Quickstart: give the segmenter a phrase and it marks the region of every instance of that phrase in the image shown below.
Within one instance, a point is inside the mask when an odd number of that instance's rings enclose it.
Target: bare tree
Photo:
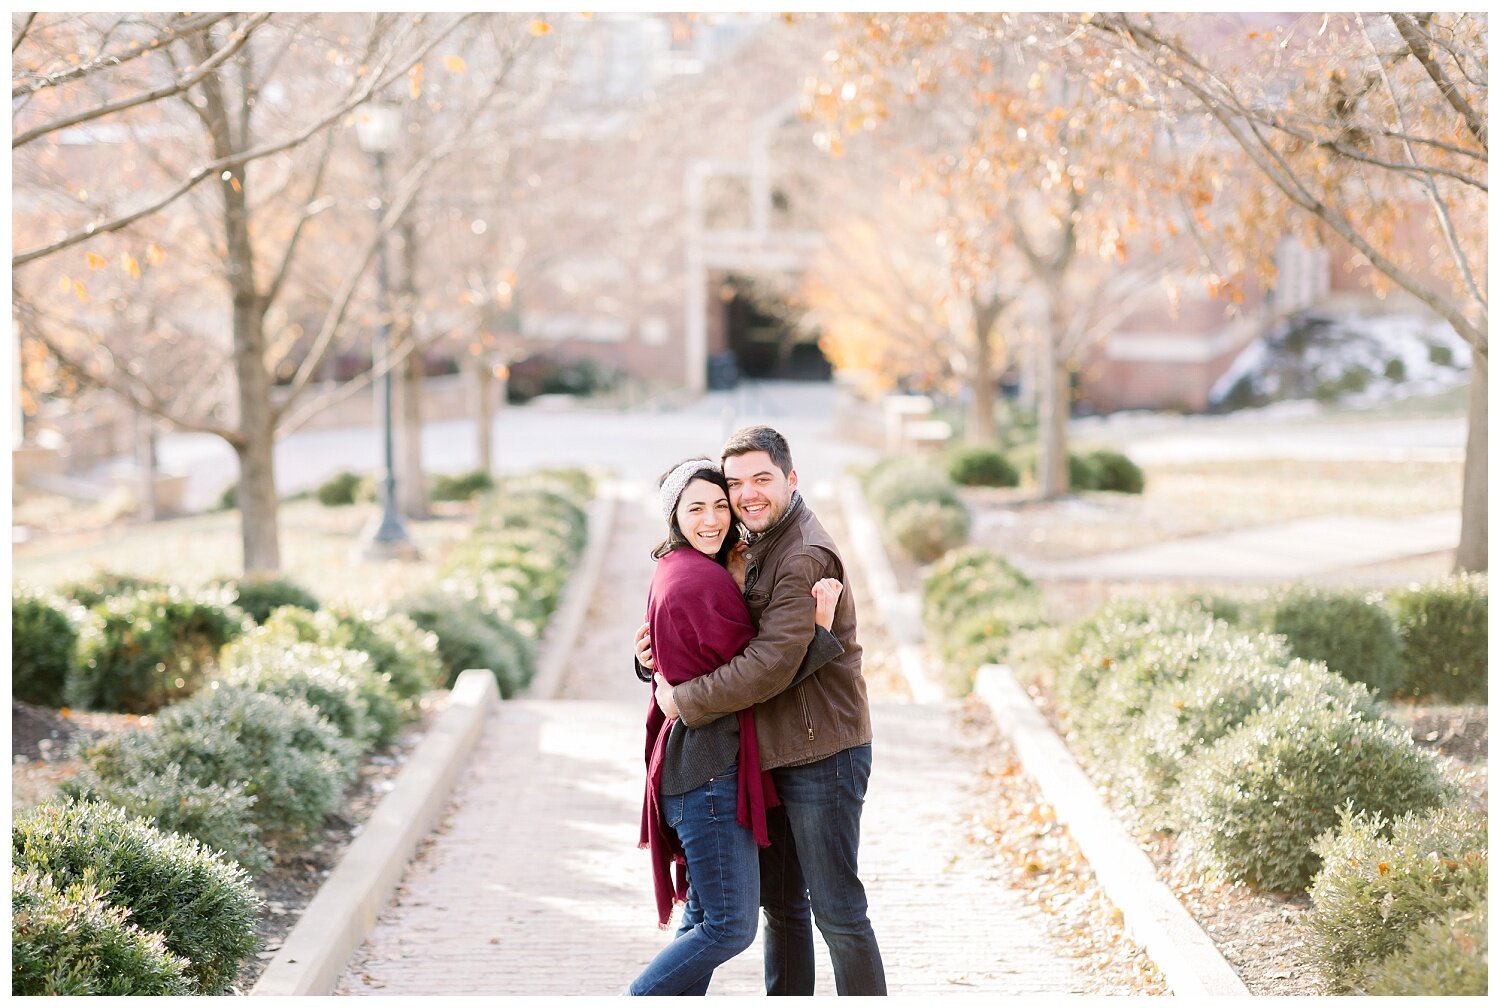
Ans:
[[[847,136],[878,127],[914,135],[926,156],[913,175],[918,185],[942,198],[942,214],[934,223],[969,316],[981,324],[993,320],[1005,302],[997,293],[1016,299],[1025,319],[1013,327],[1034,337],[1041,437],[1038,487],[1046,497],[1068,491],[1066,424],[1071,404],[1071,375],[1083,350],[1126,317],[1129,305],[1190,250],[1170,234],[1182,210],[1178,194],[1207,169],[1206,162],[1175,157],[1153,130],[1101,102],[1093,84],[1062,71],[1033,45],[1011,37],[1007,15],[851,15],[829,67],[833,85],[820,89],[815,104],[822,116]]]
[[[289,15],[222,19],[162,44],[160,55],[126,65],[189,84],[171,93],[196,129],[158,98],[119,109],[101,70],[70,83],[100,91],[82,103],[103,111],[85,121],[119,140],[125,155],[149,163],[166,185],[137,209],[119,213],[117,206],[133,199],[133,178],[123,182],[93,146],[76,158],[62,142],[76,126],[42,132],[19,149],[35,160],[27,164],[27,224],[63,233],[15,257],[18,266],[54,258],[74,245],[120,232],[126,245],[154,234],[168,242],[167,217],[211,208],[215,218],[204,249],[228,298],[227,339],[218,342],[232,360],[229,401],[208,395],[195,402],[165,374],[149,375],[138,365],[118,368],[97,360],[95,335],[74,325],[36,267],[15,280],[17,307],[24,330],[77,375],[122,394],[136,407],[166,418],[179,428],[217,433],[233,446],[240,460],[239,492],[246,571],[274,570],[280,565],[272,452],[278,429],[290,429],[330,400],[297,402],[341,338],[378,241],[394,228],[436,165],[465,145],[464,115],[454,114],[455,128],[412,159],[384,198],[381,224],[342,255],[328,256],[329,247],[348,244],[350,208],[334,195],[342,151],[349,149],[348,113],[393,85],[411,90],[440,44],[457,45],[477,18],[375,15],[362,19]],[[302,318],[302,309],[281,313],[277,304],[292,289],[308,290],[306,275],[327,272],[329,262],[343,264],[343,276],[290,377],[288,398],[273,406],[270,382],[279,369],[273,350],[289,350],[291,341],[268,338],[268,318]],[[69,190],[94,185],[108,197],[87,208],[88,224],[71,223],[55,209]],[[106,52],[117,26],[107,18],[68,23],[96,40],[89,51]],[[485,74],[471,114],[500,93],[504,75]],[[172,246],[151,241],[147,261],[174,262]],[[121,282],[142,275],[138,257],[124,252]],[[215,195],[205,198],[195,186],[217,171]],[[82,281],[73,281],[75,301],[88,295]],[[219,34],[250,36],[236,47]],[[361,383],[351,383],[336,394],[349,396]],[[67,120],[78,115],[63,109],[53,113]]]
[[[1243,213],[1260,219],[1241,230],[1254,242],[1264,237],[1266,223],[1354,249],[1373,268],[1376,285],[1403,290],[1447,321],[1472,349],[1461,532],[1455,563],[1460,570],[1487,570],[1487,14],[1461,13],[1364,15],[1355,13],[1263,18],[1250,25],[1166,15],[1116,14],[1055,19],[1052,33],[1068,56],[1084,66],[1112,68],[1111,81],[1117,92],[1167,118],[1191,114],[1206,118],[1236,145],[1277,199],[1245,199]],[[1261,240],[1256,263],[1270,273],[1269,244]]]

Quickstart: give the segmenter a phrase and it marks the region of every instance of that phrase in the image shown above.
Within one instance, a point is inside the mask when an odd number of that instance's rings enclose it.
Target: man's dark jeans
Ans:
[[[814,919],[830,951],[838,995],[885,995],[886,985],[881,955],[867,912],[867,902],[857,863],[862,808],[871,767],[871,745],[849,749],[810,764],[773,771],[781,806],[768,812],[771,846],[761,851],[761,898],[765,913],[765,981],[768,995],[813,995],[815,982],[814,947],[811,926]]]

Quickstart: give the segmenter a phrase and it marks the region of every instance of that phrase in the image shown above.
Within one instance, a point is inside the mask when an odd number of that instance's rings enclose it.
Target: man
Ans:
[[[748,533],[749,566],[745,596],[758,634],[738,657],[711,673],[673,687],[656,676],[656,697],[664,713],[696,728],[754,704],[762,767],[772,770],[781,805],[767,816],[771,845],[761,853],[762,900],[765,916],[765,981],[768,995],[812,995],[815,981],[814,952],[809,907],[829,949],[839,995],[884,995],[886,988],[883,966],[857,869],[860,817],[871,765],[871,722],[861,665],[852,592],[845,588],[831,628],[845,651],[807,679],[789,688],[815,631],[812,586],[826,576],[848,583],[838,549],[798,492],[798,478],[785,437],[767,426],[752,426],[737,431],[724,446],[720,457],[734,514]],[[636,638],[638,661],[651,667],[649,632],[643,625]]]

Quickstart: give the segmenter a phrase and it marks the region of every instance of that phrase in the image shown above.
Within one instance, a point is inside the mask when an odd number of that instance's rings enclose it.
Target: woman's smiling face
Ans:
[[[723,490],[707,480],[694,479],[685,487],[678,502],[675,516],[679,530],[694,548],[711,557],[718,553],[731,526],[732,518],[728,500]]]

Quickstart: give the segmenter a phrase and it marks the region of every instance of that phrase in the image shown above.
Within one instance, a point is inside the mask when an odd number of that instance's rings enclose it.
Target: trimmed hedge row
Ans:
[[[97,606],[96,613],[54,596],[23,592],[12,596],[20,681],[39,698],[101,696],[112,704],[159,708],[154,726],[78,746],[81,772],[62,787],[63,800],[36,808],[13,826],[13,992],[31,994],[224,994],[255,945],[256,900],[247,878],[269,867],[273,849],[294,849],[336,809],[365,751],[392,740],[422,694],[469,667],[494,666],[508,695],[525,684],[534,670],[532,642],[555,606],[587,532],[585,514],[572,500],[591,492],[587,475],[567,471],[514,479],[484,508],[479,526],[440,587],[403,604],[413,614],[316,609],[318,600],[286,581],[222,583],[210,597],[109,574],[76,588]],[[443,638],[423,628],[424,621],[444,629]],[[155,656],[155,675],[139,672]]]
[[[1368,688],[1334,675],[1320,662],[1295,661],[1282,638],[1264,634],[1249,636],[1192,604],[1112,605],[1072,628],[1066,638],[1056,691],[1072,741],[1100,780],[1116,792],[1143,825],[1178,831],[1180,855],[1202,874],[1283,891],[1303,889],[1322,863],[1313,843],[1337,821],[1339,804],[1352,799],[1357,809],[1390,816],[1434,808],[1455,794],[1436,757],[1415,747],[1406,731],[1383,717]]]
[[[103,571],[92,578],[66,584],[48,593],[22,588],[12,594],[12,691],[15,698],[41,705],[146,714],[195,692],[211,676],[219,648],[261,620],[276,606],[294,604],[316,609],[319,603],[310,593],[286,579],[249,579],[226,581],[192,592],[157,581]]]
[[[587,534],[587,514],[582,505],[593,493],[593,481],[583,470],[563,469],[503,478],[481,506],[474,531],[452,550],[435,587],[404,599],[399,608],[416,624],[437,634],[441,665],[449,686],[465,668],[492,668],[502,695],[509,699],[526,686],[536,674],[536,644],[560,601],[568,578],[583,549]]]
[[[1293,654],[1322,662],[1352,681],[1363,682],[1386,699],[1406,699],[1429,703],[1486,703],[1488,683],[1487,626],[1487,574],[1461,574],[1424,584],[1416,584],[1382,594],[1295,584],[1263,595],[1244,598],[1212,596],[1198,600],[1212,612],[1237,625],[1285,635]]]

